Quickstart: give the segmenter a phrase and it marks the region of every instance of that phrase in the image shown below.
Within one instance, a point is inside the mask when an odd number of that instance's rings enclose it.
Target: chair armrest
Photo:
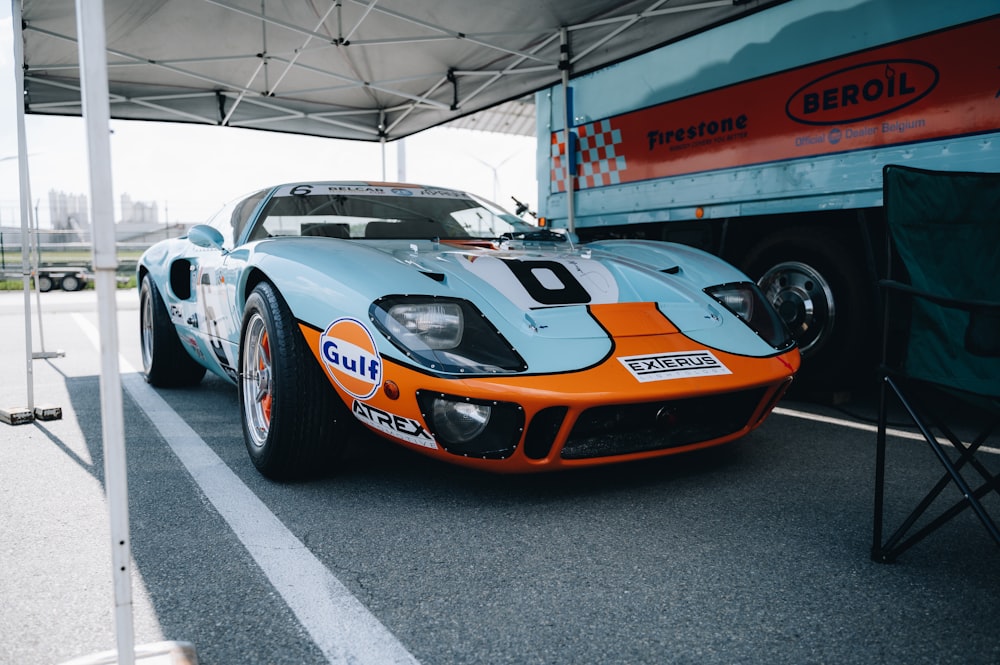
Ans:
[[[893,290],[929,301],[941,306],[968,311],[994,309],[1000,311],[1000,300],[993,301],[983,300],[971,300],[952,298],[933,293],[896,280],[884,279],[878,281],[879,288]]]
[[[961,310],[969,313],[969,322],[966,329],[965,346],[970,353],[980,356],[991,357],[1000,357],[1000,301],[966,300],[946,297],[916,288],[911,285],[893,280],[884,279],[877,282],[881,289],[895,291],[928,301],[942,307]]]

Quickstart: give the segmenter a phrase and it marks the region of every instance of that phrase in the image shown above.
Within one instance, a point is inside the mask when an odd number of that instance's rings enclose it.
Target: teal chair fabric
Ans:
[[[890,165],[883,169],[883,188],[888,250],[885,277],[878,282],[884,301],[882,362],[879,369],[881,389],[876,455],[875,511],[872,556],[876,561],[890,561],[967,509],[972,510],[999,547],[1000,531],[987,509],[987,496],[1000,493],[996,476],[980,453],[1000,426],[1000,173],[940,172]],[[939,482],[932,486],[891,536],[884,540],[887,414],[893,398],[903,407],[945,471]],[[948,421],[958,403],[973,411],[986,424],[971,441],[962,441]],[[952,503],[931,519],[928,511],[951,496]]]

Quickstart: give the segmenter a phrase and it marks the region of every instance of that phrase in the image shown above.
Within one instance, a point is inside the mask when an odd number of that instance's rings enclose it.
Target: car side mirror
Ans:
[[[222,250],[224,239],[222,234],[216,228],[204,224],[200,224],[192,227],[187,234],[188,240],[197,246],[205,248],[213,248]]]

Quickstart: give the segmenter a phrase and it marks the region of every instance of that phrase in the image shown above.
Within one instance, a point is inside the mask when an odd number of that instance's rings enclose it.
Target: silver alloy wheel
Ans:
[[[808,357],[823,345],[833,327],[835,316],[835,305],[832,291],[826,279],[817,271],[807,264],[793,261],[780,263],[772,267],[758,280],[758,284],[767,299],[775,308],[796,340],[803,356]]]
[[[270,346],[265,321],[259,313],[254,312],[246,327],[243,343],[243,361],[241,369],[241,388],[243,392],[243,406],[247,427],[254,446],[261,447],[265,445],[270,428],[272,409],[272,372]]]
[[[146,288],[141,291],[140,316],[141,350],[144,373],[149,373],[152,366],[154,338],[153,315],[153,299]]]

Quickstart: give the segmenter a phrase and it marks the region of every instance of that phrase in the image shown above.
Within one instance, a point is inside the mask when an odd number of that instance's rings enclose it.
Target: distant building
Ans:
[[[64,232],[56,236],[57,240],[68,241],[82,240],[90,228],[88,199],[86,195],[80,194],[69,194],[61,191],[49,190],[49,209],[50,219],[53,231]]]
[[[149,202],[133,201],[128,194],[122,194],[120,199],[122,215],[120,223],[145,225],[150,224],[159,224],[158,213],[158,206],[156,202]]]
[[[83,194],[71,194],[61,191],[49,190],[49,210],[50,228],[39,228],[35,237],[41,245],[62,244],[78,244],[89,245],[92,240],[92,227],[88,197]],[[158,203],[152,202],[134,201],[127,193],[120,196],[121,215],[115,226],[116,242],[135,245],[148,245],[160,239],[182,236],[192,224],[160,222]],[[9,252],[11,247],[21,247],[21,228],[15,225],[0,226],[0,241]],[[14,208],[13,216],[17,218],[17,212]]]

